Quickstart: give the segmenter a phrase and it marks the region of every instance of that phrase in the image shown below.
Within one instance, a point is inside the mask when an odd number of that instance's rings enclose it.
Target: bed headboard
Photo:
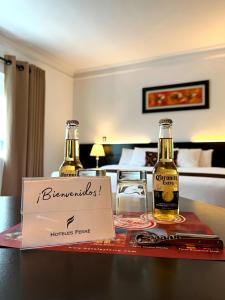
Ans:
[[[225,167],[225,142],[175,142],[173,147],[182,148],[200,148],[205,150],[214,149],[212,159],[212,166],[217,167]],[[143,143],[139,144],[103,144],[105,150],[106,156],[104,157],[100,157],[99,164],[100,166],[104,165],[113,164],[118,164],[121,154],[123,148],[127,148],[132,149],[135,147],[146,147],[153,148],[157,147],[157,143]],[[80,158],[82,163],[85,168],[91,168],[96,166],[96,162],[95,157],[90,157],[91,148],[93,144],[80,144]]]

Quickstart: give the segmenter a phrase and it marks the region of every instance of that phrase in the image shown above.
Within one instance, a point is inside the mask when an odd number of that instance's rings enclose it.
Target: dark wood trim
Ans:
[[[225,167],[225,142],[175,142],[173,147],[180,148],[192,148],[196,149],[200,148],[204,150],[213,149],[212,162],[212,166],[217,167]],[[158,143],[150,143],[128,144],[103,144],[105,150],[106,156],[104,157],[100,157],[99,164],[100,166],[114,164],[118,164],[123,148],[133,149],[135,147],[143,147],[156,148]],[[82,163],[85,168],[91,168],[96,166],[96,162],[95,157],[90,157],[91,148],[93,144],[80,144],[80,158]]]
[[[225,174],[206,173],[202,173],[186,172],[179,172],[179,176],[183,176],[198,177],[202,177],[219,178],[225,178]],[[117,169],[107,169],[106,172],[109,173],[117,173]],[[147,174],[152,174],[152,171],[147,171]]]

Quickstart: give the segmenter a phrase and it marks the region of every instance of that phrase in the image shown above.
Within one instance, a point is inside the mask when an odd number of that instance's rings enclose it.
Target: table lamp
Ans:
[[[95,156],[96,158],[96,168],[99,168],[98,164],[99,160],[100,155],[101,156],[105,156],[105,154],[104,149],[102,144],[94,144],[92,147],[91,151],[90,156]]]

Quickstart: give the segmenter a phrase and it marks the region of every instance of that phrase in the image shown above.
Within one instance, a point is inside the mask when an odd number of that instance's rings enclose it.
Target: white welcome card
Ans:
[[[31,248],[35,247],[59,245],[72,243],[108,239],[112,239],[115,235],[113,222],[112,199],[110,177],[73,177],[61,178],[23,178],[22,215],[23,215],[22,230],[22,248]]]

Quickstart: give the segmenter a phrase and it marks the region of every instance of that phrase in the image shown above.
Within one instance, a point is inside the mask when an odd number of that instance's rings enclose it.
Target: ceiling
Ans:
[[[75,73],[132,63],[157,58],[180,54],[225,45],[225,0],[104,0],[6,0],[1,2],[0,13],[0,33],[17,42],[49,57],[53,58]]]

